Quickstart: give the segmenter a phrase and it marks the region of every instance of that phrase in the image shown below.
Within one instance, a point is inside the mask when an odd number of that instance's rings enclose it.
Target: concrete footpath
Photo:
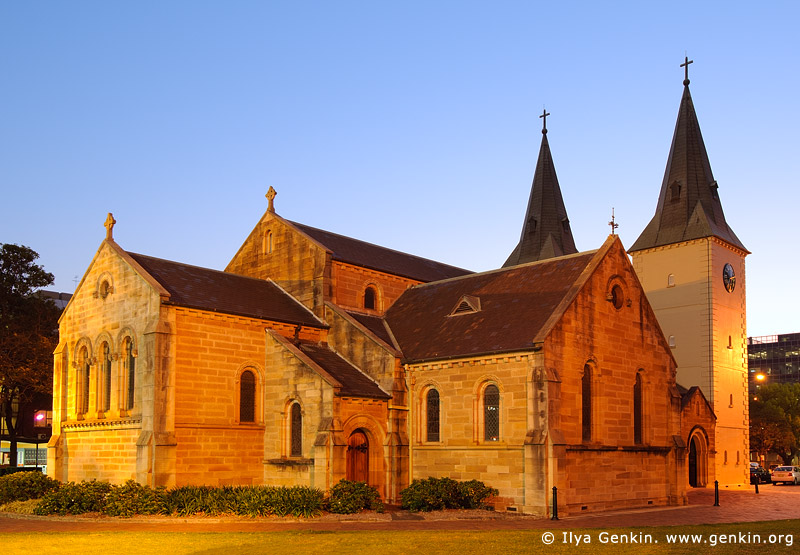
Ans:
[[[571,516],[562,518],[558,521],[509,513],[494,513],[486,511],[445,511],[425,514],[402,511],[389,511],[384,514],[367,513],[356,515],[328,515],[315,519],[216,517],[141,517],[126,519],[97,516],[51,517],[0,514],[0,532],[68,532],[133,531],[156,532],[257,532],[303,530],[328,531],[432,530],[502,530],[601,528],[653,526],[667,526],[800,519],[800,486],[780,486],[762,485],[757,496],[753,487],[720,491],[720,506],[714,507],[714,489],[689,490],[689,505],[680,507],[654,508]]]

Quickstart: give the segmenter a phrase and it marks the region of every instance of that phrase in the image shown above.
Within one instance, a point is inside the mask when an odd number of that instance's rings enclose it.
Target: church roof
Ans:
[[[406,290],[387,312],[385,317],[407,362],[461,357],[532,349],[552,324],[552,318],[581,281],[581,277],[590,266],[599,251],[591,251],[433,283],[415,286]]]
[[[716,237],[734,246],[746,251],[744,246],[726,222],[718,192],[718,184],[714,179],[690,92],[687,72],[683,94],[655,215],[629,250],[631,252],[706,237]]]
[[[378,384],[325,345],[314,343],[301,342],[297,346],[300,350],[342,385],[338,395],[343,396],[377,398],[385,399],[392,398]]]
[[[317,327],[327,327],[313,313],[270,280],[262,280],[133,253],[126,253],[136,262],[169,293],[167,304],[275,321]]]
[[[576,253],[576,249],[547,138],[546,126],[543,130],[543,136],[519,243],[503,265],[505,267]]]
[[[333,259],[375,270],[424,282],[436,281],[472,273],[471,271],[383,247],[348,237],[294,222],[288,222],[292,225],[327,249],[332,253]]]
[[[361,313],[350,311],[346,311],[349,316],[355,320],[388,345],[393,346],[393,342],[390,334],[386,327],[384,318],[378,316],[366,315]]]

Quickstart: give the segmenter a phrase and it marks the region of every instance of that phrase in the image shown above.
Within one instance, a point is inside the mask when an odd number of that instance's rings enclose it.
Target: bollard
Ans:
[[[714,483],[715,487],[715,501],[714,506],[720,506],[719,501],[719,483],[716,479]]]
[[[557,503],[557,487],[553,486],[552,491],[553,491],[552,508],[552,515],[551,520],[559,520],[558,516]]]
[[[758,479],[755,483],[755,493],[758,494],[759,494],[759,486]]]

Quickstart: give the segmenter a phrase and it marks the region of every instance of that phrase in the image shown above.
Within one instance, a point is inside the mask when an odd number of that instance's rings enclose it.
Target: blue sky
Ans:
[[[25,244],[41,254],[40,263],[56,275],[55,289],[71,292],[103,238],[106,212],[116,217],[115,240],[127,250],[221,270],[265,211],[268,186],[277,189],[276,211],[288,219],[477,271],[500,267],[518,239],[539,147],[542,109],[547,107],[550,144],[578,249],[596,249],[608,235],[611,210],[614,206],[622,242],[629,248],[654,213],[682,91],[684,55],[694,60],[690,72],[692,94],[728,222],[752,254],[747,259],[748,335],[800,332],[800,297],[792,279],[800,273],[800,256],[795,253],[800,143],[798,4],[794,2],[513,2],[386,2],[146,1],[132,2],[3,2],[0,6],[0,206],[0,242]]]

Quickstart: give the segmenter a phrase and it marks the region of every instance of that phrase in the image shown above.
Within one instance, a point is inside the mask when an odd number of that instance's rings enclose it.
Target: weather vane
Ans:
[[[608,222],[608,225],[610,225],[612,233],[610,234],[615,235],[615,231],[619,226],[619,224],[615,222],[615,218],[614,209],[612,206],[612,216],[611,221]]]

